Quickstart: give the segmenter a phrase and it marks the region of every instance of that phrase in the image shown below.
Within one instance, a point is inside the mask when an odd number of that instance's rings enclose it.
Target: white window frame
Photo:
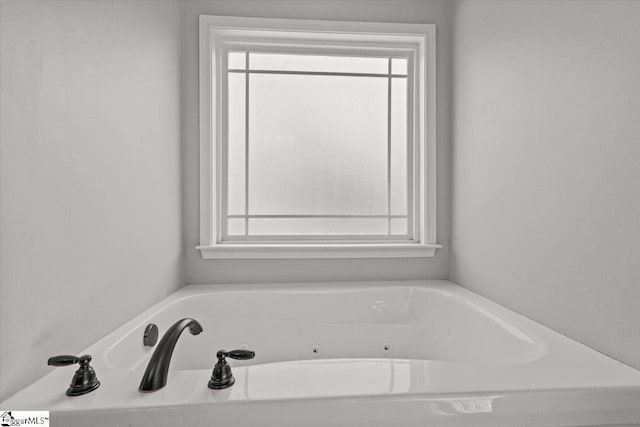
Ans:
[[[200,15],[199,67],[200,121],[200,245],[196,247],[205,259],[270,258],[378,258],[433,257],[440,245],[436,244],[436,138],[435,25],[253,18]],[[249,241],[245,242],[223,240],[221,224],[223,185],[226,173],[222,156],[222,139],[226,133],[226,124],[222,121],[226,87],[225,83],[226,54],[228,50],[246,50],[256,46],[298,50],[302,47],[317,52],[351,52],[357,55],[396,53],[401,50],[412,57],[413,93],[413,115],[410,120],[413,137],[413,204],[415,208],[412,227],[415,231],[412,240],[404,242],[372,242],[351,240],[298,242],[290,240],[274,242]]]

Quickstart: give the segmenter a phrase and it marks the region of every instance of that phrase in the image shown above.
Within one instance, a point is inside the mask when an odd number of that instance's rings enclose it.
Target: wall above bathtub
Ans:
[[[256,0],[243,2],[229,0],[193,1],[184,3],[183,70],[183,141],[184,243],[186,283],[274,282],[391,279],[442,279],[448,276],[450,174],[449,137],[450,123],[449,119],[451,40],[451,1],[405,1],[369,0],[365,1],[343,0],[330,1],[322,0],[300,1],[295,0],[269,1]],[[199,243],[199,199],[198,70],[198,18],[200,14],[231,16],[383,22],[420,23],[436,24],[437,28],[437,197],[438,243],[444,245],[443,249],[438,249],[434,258],[395,259],[263,260],[204,260],[195,248]]]
[[[547,1],[463,1],[455,4],[454,83],[453,198],[451,276],[452,280],[587,345],[640,369],[640,63],[640,2],[594,1],[569,2]]]
[[[0,359],[0,401],[51,370],[46,364],[49,355],[76,353],[183,284],[182,263],[180,167],[181,2],[47,1],[2,0],[0,4],[1,94],[1,182]]]

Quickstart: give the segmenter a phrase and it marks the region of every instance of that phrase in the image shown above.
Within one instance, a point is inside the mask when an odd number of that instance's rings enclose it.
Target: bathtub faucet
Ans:
[[[173,351],[179,337],[184,329],[188,327],[192,335],[196,335],[203,331],[202,327],[196,320],[189,318],[184,318],[171,326],[164,335],[157,346],[147,366],[139,387],[139,391],[144,392],[150,392],[158,390],[166,385],[169,367]]]

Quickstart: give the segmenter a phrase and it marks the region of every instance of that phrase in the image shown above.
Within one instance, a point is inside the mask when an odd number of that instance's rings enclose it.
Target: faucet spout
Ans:
[[[147,366],[139,387],[139,391],[144,392],[150,392],[158,390],[166,385],[169,367],[173,351],[179,337],[184,329],[188,327],[192,335],[196,335],[203,331],[202,327],[196,320],[189,318],[185,318],[173,324],[166,332],[157,346]]]

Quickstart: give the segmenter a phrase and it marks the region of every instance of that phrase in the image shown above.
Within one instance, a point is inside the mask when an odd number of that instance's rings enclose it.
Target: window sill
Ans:
[[[285,244],[220,244],[208,246],[197,246],[196,249],[200,250],[203,259],[320,259],[343,258],[424,258],[433,257],[437,249],[443,246],[432,244],[400,243],[402,244]]]

